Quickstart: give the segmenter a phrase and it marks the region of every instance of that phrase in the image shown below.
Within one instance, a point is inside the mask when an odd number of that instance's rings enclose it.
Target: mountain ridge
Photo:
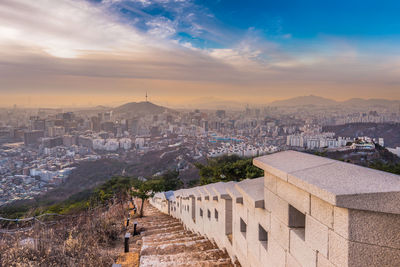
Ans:
[[[352,98],[347,100],[341,101],[334,100],[329,98],[322,97],[320,96],[310,95],[308,96],[300,96],[287,99],[274,101],[269,104],[271,106],[305,106],[309,105],[318,106],[346,106],[350,105],[355,106],[353,105],[360,106],[379,106],[396,105],[400,105],[400,100],[394,100],[375,98],[368,99],[358,98]]]
[[[316,105],[333,105],[338,102],[336,101],[331,99],[313,95],[308,95],[310,96],[299,96],[287,99],[275,101],[269,104],[272,106],[295,106]]]

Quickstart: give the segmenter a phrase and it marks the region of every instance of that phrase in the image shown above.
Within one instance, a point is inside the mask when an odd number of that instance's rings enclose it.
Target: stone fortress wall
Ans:
[[[187,229],[205,236],[227,251],[233,260],[238,260],[243,267],[269,266],[274,267],[316,266],[320,267],[373,266],[400,266],[400,176],[308,154],[291,151],[286,151],[254,159],[254,164],[265,171],[264,177],[238,182],[216,183],[198,187],[156,194],[149,202],[163,212],[181,220]]]

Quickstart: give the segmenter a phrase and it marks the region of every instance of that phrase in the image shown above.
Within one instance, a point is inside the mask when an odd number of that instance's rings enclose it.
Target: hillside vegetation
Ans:
[[[54,189],[36,197],[33,199],[16,201],[11,204],[4,207],[0,208],[0,214],[17,217],[21,216],[29,211],[33,209],[50,206],[62,202],[75,202],[88,197],[94,188],[102,184],[111,177],[120,175],[126,164],[118,160],[102,159],[102,160],[83,162],[76,165],[76,169],[72,171],[66,182]]]
[[[175,171],[167,171],[162,175],[146,181],[131,177],[116,176],[91,190],[86,190],[73,195],[66,200],[47,206],[41,206],[22,214],[18,214],[20,218],[34,217],[28,221],[0,221],[0,266],[111,266],[123,248],[115,250],[116,246],[123,246],[123,235],[126,230],[124,223],[128,213],[129,203],[133,195],[145,200],[158,191],[177,190],[182,184],[178,177],[179,173]],[[49,214],[40,218],[39,214]],[[52,214],[59,214],[59,217]],[[140,201],[136,203],[145,203]]]
[[[71,195],[66,199],[58,201],[55,200],[51,201],[21,202],[16,205],[9,205],[0,209],[0,215],[4,217],[13,218],[21,218],[27,215],[37,215],[48,212],[62,214],[71,214],[89,209],[101,205],[105,206],[109,204],[109,202],[117,200],[123,202],[128,200],[132,189],[137,181],[137,178],[129,177],[115,176],[110,179],[93,188],[87,189]],[[166,171],[162,176],[154,177],[151,181],[155,184],[154,191],[162,191],[175,190],[181,187],[182,183],[179,179],[179,172],[175,171]]]
[[[207,164],[203,164],[197,163],[196,166],[199,170],[200,176],[200,184],[203,185],[218,182],[239,181],[248,178],[257,178],[264,175],[264,171],[256,167],[252,163],[252,158],[242,158],[233,154],[232,156],[224,156],[208,160]]]
[[[20,222],[6,221],[1,221],[0,242],[0,266],[111,266],[118,254],[114,253],[110,249],[122,243],[123,234],[125,230],[124,219],[127,215],[127,201],[129,197],[131,178],[125,177],[115,177],[92,190],[88,190],[75,195],[64,201],[50,206],[39,207],[26,213],[21,217],[25,218],[36,215],[35,219]],[[50,214],[43,217],[39,214]],[[60,216],[50,215],[54,213]]]

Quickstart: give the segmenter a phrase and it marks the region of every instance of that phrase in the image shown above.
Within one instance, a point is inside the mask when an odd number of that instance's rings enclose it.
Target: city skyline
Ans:
[[[133,98],[101,103],[90,101],[86,103],[67,103],[63,104],[45,103],[34,103],[31,96],[27,96],[26,104],[18,104],[10,102],[5,105],[0,105],[0,108],[7,109],[13,108],[32,109],[61,109],[70,110],[89,109],[110,110],[124,105],[133,104],[138,104],[147,102],[157,106],[173,109],[182,110],[219,110],[223,109],[230,110],[241,111],[247,108],[283,107],[287,106],[292,108],[306,106],[313,107],[340,107],[340,106],[348,108],[352,106],[360,108],[381,108],[385,106],[389,110],[394,111],[400,109],[400,100],[384,98],[350,98],[339,100],[313,95],[297,96],[283,99],[279,99],[269,102],[247,102],[234,99],[231,100],[217,97],[204,97],[194,98],[186,102],[152,101],[153,96],[145,92],[145,95]]]
[[[145,92],[149,92],[150,101],[163,104],[181,105],[199,98],[214,98],[253,104],[266,104],[273,101],[311,94],[342,101],[351,98],[373,98],[400,99],[399,78],[400,60],[398,56],[399,32],[397,27],[400,23],[396,13],[400,4],[391,0],[385,5],[370,1],[354,1],[350,4],[340,0],[330,4],[313,1],[301,4],[299,0],[276,3],[272,1],[255,2],[228,1],[128,0],[110,0],[96,1],[72,0],[50,1],[5,0],[0,3],[0,65],[1,93],[0,106],[10,106],[14,104],[26,106],[88,106],[104,104],[110,105],[143,100]]]

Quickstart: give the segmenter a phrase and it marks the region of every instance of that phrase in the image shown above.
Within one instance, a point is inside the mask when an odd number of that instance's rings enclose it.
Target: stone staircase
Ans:
[[[181,223],[176,219],[162,213],[147,203],[145,211],[145,217],[141,219],[143,227],[141,231],[142,239],[142,245],[140,253],[140,267],[155,266],[163,267],[176,266],[189,266],[193,267],[202,266],[206,267],[211,266],[229,267],[233,265],[227,253],[219,249],[216,245],[212,243],[206,238],[189,231],[185,230]]]

